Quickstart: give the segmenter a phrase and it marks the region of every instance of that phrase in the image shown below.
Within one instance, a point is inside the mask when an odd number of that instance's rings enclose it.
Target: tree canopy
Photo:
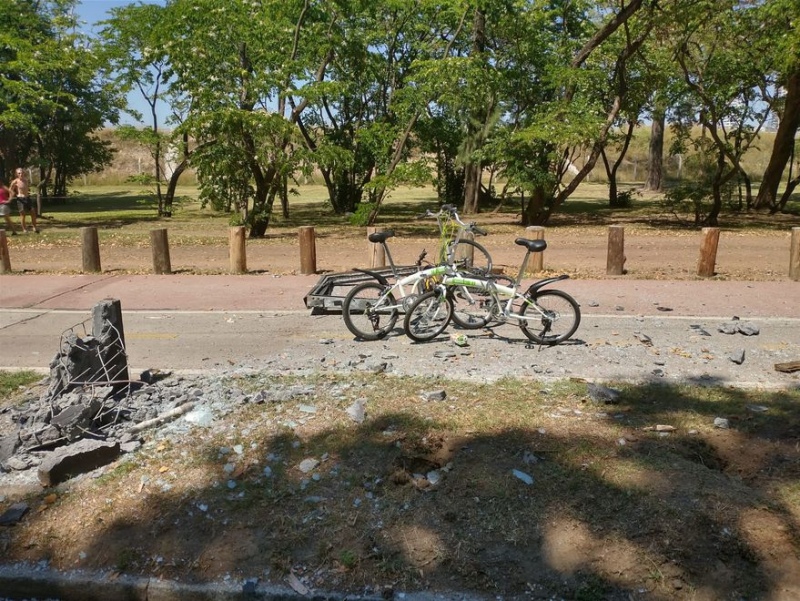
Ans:
[[[800,114],[798,8],[796,0],[346,0],[167,0],[163,6],[133,4],[114,10],[91,45],[74,31],[73,0],[11,1],[29,13],[23,36],[15,36],[13,8],[0,9],[3,88],[0,140],[4,156],[17,162],[34,156],[42,164],[56,161],[45,152],[56,145],[51,124],[64,124],[80,105],[87,134],[101,120],[114,121],[120,94],[137,88],[150,107],[149,128],[138,135],[152,149],[158,186],[164,177],[163,156],[169,146],[181,145],[181,164],[196,168],[204,202],[238,209],[252,236],[264,235],[278,198],[285,212],[290,185],[313,172],[321,174],[333,212],[358,212],[370,223],[377,218],[382,202],[395,185],[433,183],[443,200],[461,204],[465,212],[477,212],[499,198],[494,182],[503,181],[503,193],[523,197],[522,223],[544,224],[602,158],[613,187],[616,169],[607,151],[615,149],[620,161],[635,125],[652,115],[674,127],[681,150],[696,149],[699,179],[695,192],[710,200],[710,209],[697,215],[697,222],[714,223],[718,218],[723,188],[734,180],[747,186],[746,207],[778,208],[777,188],[791,155]],[[780,125],[773,155],[757,196],[749,186],[763,174],[748,173],[741,158],[776,114]],[[164,133],[157,106],[164,100],[175,110]]]

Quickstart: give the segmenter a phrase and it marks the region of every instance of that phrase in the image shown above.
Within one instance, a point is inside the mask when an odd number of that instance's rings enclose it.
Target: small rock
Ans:
[[[718,332],[729,335],[734,335],[737,331],[737,324],[727,322],[727,323],[720,324],[717,328]]]
[[[760,329],[756,325],[749,322],[740,322],[736,328],[738,332],[746,336],[752,336],[760,334]]]
[[[730,421],[726,418],[718,417],[716,418],[715,418],[713,423],[716,428],[725,429],[729,429],[730,425]]]
[[[670,307],[662,306],[658,306],[657,309],[658,311],[665,312],[670,312],[674,310]]]
[[[19,522],[28,510],[29,506],[24,501],[13,505],[0,516],[0,525],[3,526],[13,525]]]
[[[299,464],[299,468],[302,473],[308,473],[314,470],[320,463],[317,459],[309,458],[304,460]]]
[[[652,339],[647,335],[640,332],[634,332],[634,337],[638,340],[643,344],[647,346],[653,346]]]
[[[746,405],[746,408],[750,411],[758,413],[764,412],[768,411],[768,407],[761,405]]]
[[[360,424],[364,422],[365,418],[365,410],[366,400],[362,398],[359,398],[350,405],[346,410],[347,415],[354,421]]]
[[[589,382],[587,384],[587,388],[590,398],[596,403],[615,404],[619,402],[621,391]]]
[[[446,399],[447,395],[445,389],[430,391],[425,391],[420,394],[421,398],[426,401],[442,401]]]
[[[728,356],[729,360],[734,363],[740,365],[744,362],[745,358],[745,350],[741,349],[732,353]]]
[[[591,307],[599,307],[600,305],[601,304],[597,301],[594,300],[590,301],[589,300],[588,306]]]

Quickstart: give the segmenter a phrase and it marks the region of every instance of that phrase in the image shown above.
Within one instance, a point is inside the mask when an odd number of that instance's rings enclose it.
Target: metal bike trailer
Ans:
[[[344,299],[351,288],[362,283],[376,280],[369,274],[357,271],[349,271],[327,274],[323,275],[304,298],[305,307],[312,309],[312,315],[341,312]],[[398,266],[395,273],[399,277],[404,277],[418,271],[418,266]],[[389,267],[371,269],[369,270],[391,280],[396,276]]]

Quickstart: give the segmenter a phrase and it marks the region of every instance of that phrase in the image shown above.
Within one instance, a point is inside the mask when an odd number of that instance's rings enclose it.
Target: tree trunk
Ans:
[[[546,225],[549,219],[551,210],[552,196],[543,187],[537,187],[533,191],[531,196],[526,205],[522,215],[524,226],[539,225]]]
[[[180,177],[187,167],[189,162],[184,158],[175,168],[170,178],[163,202],[163,217],[172,217],[172,208],[177,185]]]
[[[795,143],[794,136],[800,126],[800,65],[796,70],[788,76],[786,87],[785,107],[778,126],[770,160],[764,173],[757,197],[754,204],[754,209],[771,209],[777,206],[777,193],[783,173]]]
[[[659,192],[663,190],[663,155],[665,120],[665,111],[663,106],[657,99],[656,106],[653,112],[649,145],[648,164],[648,177],[644,187],[646,191]]]

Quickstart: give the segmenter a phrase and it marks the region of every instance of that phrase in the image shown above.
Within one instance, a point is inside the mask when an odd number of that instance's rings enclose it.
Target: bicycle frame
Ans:
[[[501,285],[490,278],[483,278],[464,276],[457,273],[446,273],[438,285],[440,290],[445,294],[448,287],[462,286],[468,294],[471,289],[484,291],[489,294],[493,308],[494,319],[511,319],[518,322],[539,320],[545,314],[538,305],[530,300],[537,290],[554,282],[568,279],[569,275],[563,275],[542,279],[530,285],[524,294],[518,291],[532,251],[528,250],[523,260],[513,287]],[[539,315],[526,316],[513,313],[514,301],[519,301],[533,307]]]

